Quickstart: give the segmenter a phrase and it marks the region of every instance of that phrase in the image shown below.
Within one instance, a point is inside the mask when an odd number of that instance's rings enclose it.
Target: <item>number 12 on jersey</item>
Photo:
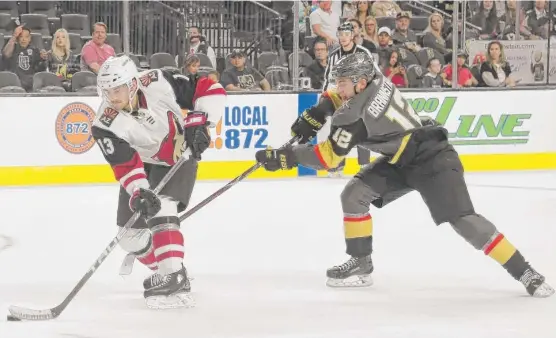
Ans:
[[[391,102],[388,108],[383,115],[393,122],[395,122],[401,126],[405,130],[409,130],[421,126],[421,121],[419,117],[415,112],[412,106],[408,102],[404,100],[399,90],[395,89],[392,95]]]

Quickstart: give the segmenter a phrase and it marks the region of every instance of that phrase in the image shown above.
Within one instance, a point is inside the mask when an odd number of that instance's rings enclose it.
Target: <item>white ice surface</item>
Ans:
[[[381,210],[373,209],[375,255],[375,285],[370,289],[338,290],[325,287],[325,269],[345,260],[341,209],[338,197],[348,179],[312,178],[308,179],[241,182],[181,225],[186,239],[186,264],[193,278],[192,285],[197,308],[154,312],[144,307],[141,282],[149,271],[137,263],[133,275],[124,279],[117,274],[124,252],[117,248],[58,319],[46,322],[3,322],[9,305],[29,306],[40,310],[58,305],[115,235],[115,208],[118,190],[116,185],[101,186],[10,189],[0,190],[1,234],[14,237],[14,246],[0,253],[0,338],[30,337],[99,338],[248,337],[299,338],[420,337],[467,338],[556,337],[556,298],[534,299],[496,263],[466,243],[447,225],[435,226],[419,196],[413,193]],[[556,286],[556,172],[534,172],[517,174],[471,174],[467,176],[476,210],[491,220],[552,284]],[[192,204],[197,202],[222,186],[224,182],[197,183]]]

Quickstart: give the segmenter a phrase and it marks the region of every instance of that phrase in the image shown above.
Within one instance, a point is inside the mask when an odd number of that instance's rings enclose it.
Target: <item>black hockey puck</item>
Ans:
[[[21,319],[18,319],[18,318],[11,315],[7,315],[7,321],[21,321]]]

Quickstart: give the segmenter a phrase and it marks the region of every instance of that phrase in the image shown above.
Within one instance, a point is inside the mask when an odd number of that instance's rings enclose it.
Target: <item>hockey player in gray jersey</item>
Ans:
[[[333,71],[337,86],[337,91],[344,103],[332,116],[332,129],[328,138],[318,144],[304,144],[277,149],[260,150],[256,154],[256,159],[269,171],[294,168],[299,164],[320,170],[335,167],[357,144],[383,155],[362,170],[348,183],[341,195],[346,246],[346,253],[351,256],[346,262],[327,270],[327,285],[334,287],[367,286],[372,284],[373,263],[371,257],[373,246],[373,226],[369,208],[371,204],[380,208],[412,191],[418,191],[426,204],[436,224],[448,222],[456,232],[477,249],[482,251],[503,266],[511,276],[522,283],[530,295],[536,297],[550,297],[555,290],[545,282],[545,278],[531,267],[521,254],[490,221],[475,212],[466,186],[462,164],[457,153],[447,138],[447,130],[434,121],[420,118],[391,82],[373,68],[373,60],[364,53],[348,55],[339,60]],[[301,143],[311,140],[326,121],[318,109],[309,109],[292,125],[292,132],[301,138]]]

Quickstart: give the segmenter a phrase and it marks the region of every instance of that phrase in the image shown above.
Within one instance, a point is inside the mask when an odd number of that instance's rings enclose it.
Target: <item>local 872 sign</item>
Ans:
[[[269,133],[268,128],[269,124],[266,105],[238,105],[236,106],[226,106],[224,113],[214,129],[211,129],[211,140],[210,148],[235,150],[233,149],[263,149],[267,147]]]

